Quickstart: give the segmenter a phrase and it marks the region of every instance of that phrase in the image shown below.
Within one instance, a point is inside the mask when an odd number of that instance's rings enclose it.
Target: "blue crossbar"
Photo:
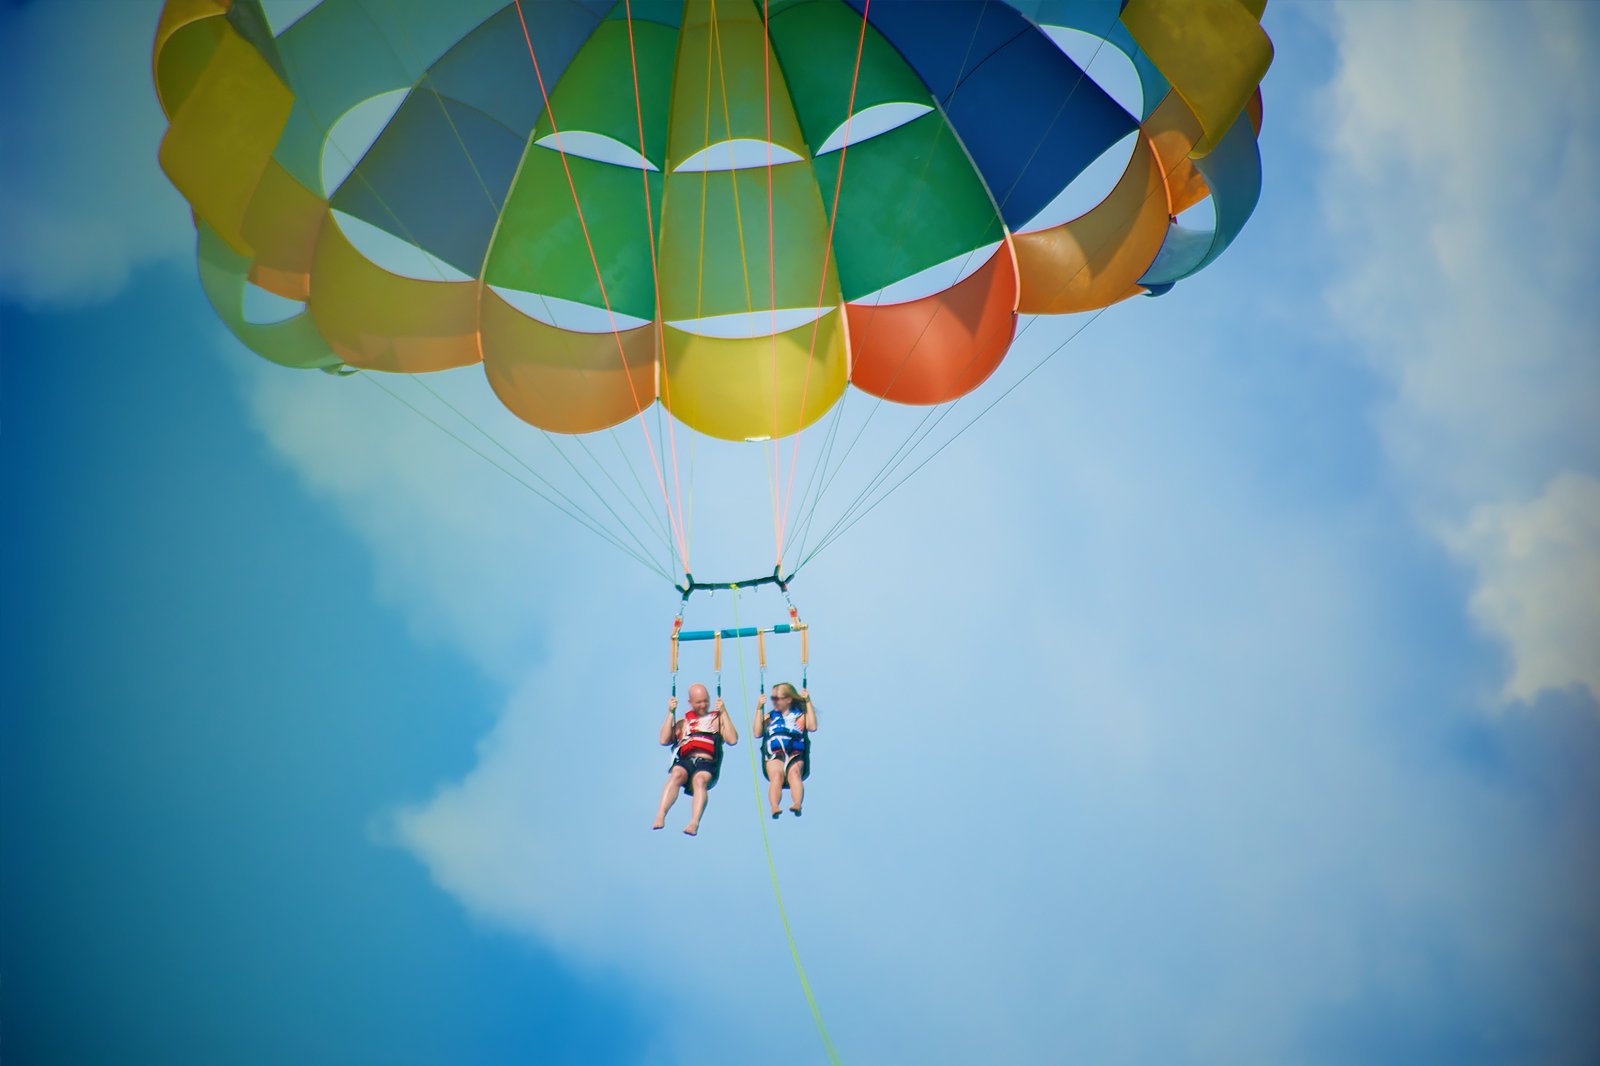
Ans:
[[[725,639],[749,638],[761,634],[784,634],[796,632],[801,628],[785,623],[766,628],[758,627],[746,627],[715,630],[682,631],[676,636],[679,641],[695,641],[712,640],[719,636]]]

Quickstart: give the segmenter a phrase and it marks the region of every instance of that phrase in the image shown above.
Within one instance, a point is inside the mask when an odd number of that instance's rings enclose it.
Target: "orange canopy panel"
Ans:
[[[982,383],[999,364],[1014,334],[1018,292],[1017,267],[1009,240],[977,271],[945,291],[903,303],[886,305],[848,304],[847,310],[852,359],[850,380],[857,388],[882,398],[908,404],[935,404],[957,399]]]
[[[349,365],[363,369],[410,373],[442,370],[473,364],[480,360],[477,323],[477,282],[427,281],[396,275],[371,262],[351,245],[337,224],[321,227],[312,273],[308,306],[318,329],[333,350]]]
[[[490,384],[502,403],[522,420],[555,433],[591,433],[623,422],[655,403],[658,327],[652,324],[615,333],[581,333],[550,325],[524,315],[486,285],[481,290],[481,342],[485,371]]]
[[[1014,236],[1021,278],[1020,312],[1031,314],[1071,313],[1101,308],[1140,292],[1137,282],[1156,256],[1168,227],[1167,191],[1155,151],[1148,137],[1142,133],[1122,177],[1105,200],[1078,218],[1046,230]]]
[[[327,202],[290,176],[275,160],[267,165],[243,221],[243,235],[255,252],[248,275],[251,282],[282,297],[304,302],[309,295],[311,266],[314,260],[320,232],[329,217]]]

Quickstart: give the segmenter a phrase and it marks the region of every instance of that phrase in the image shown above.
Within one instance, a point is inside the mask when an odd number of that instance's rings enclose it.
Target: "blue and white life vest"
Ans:
[[[791,709],[785,713],[774,708],[767,710],[765,749],[769,758],[791,758],[804,754],[807,742],[806,732],[801,724],[806,712],[803,708],[798,708],[791,702]]]

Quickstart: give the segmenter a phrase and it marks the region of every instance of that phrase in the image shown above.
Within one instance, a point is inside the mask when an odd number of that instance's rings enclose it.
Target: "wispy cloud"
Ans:
[[[1475,507],[1451,547],[1475,563],[1480,579],[1471,601],[1473,614],[1486,628],[1503,635],[1513,651],[1514,670],[1503,691],[1506,699],[1533,702],[1542,691],[1576,684],[1600,695],[1600,563],[1600,480],[1568,471],[1555,476],[1536,499]]]
[[[106,299],[121,288],[133,267],[146,262],[192,254],[194,235],[181,199],[159,170],[155,154],[164,125],[151,83],[150,50],[160,6],[152,0],[98,3],[38,3],[0,7],[0,129],[0,292],[9,299],[47,306],[72,306]]]
[[[1325,103],[1331,144],[1321,198],[1346,269],[1332,297],[1337,317],[1393,391],[1381,417],[1387,448],[1421,518],[1475,575],[1474,616],[1509,649],[1511,664],[1505,697],[1527,700],[1543,689],[1583,684],[1600,700],[1600,599],[1591,586],[1600,546],[1593,532],[1594,477],[1600,470],[1600,307],[1592,297],[1596,239],[1600,236],[1600,81],[1589,58],[1600,37],[1600,19],[1588,4],[1349,4],[1328,11],[1339,63]]]
[[[370,375],[336,379],[320,373],[286,370],[257,359],[226,335],[220,344],[239,374],[258,427],[313,493],[326,499],[371,547],[375,581],[381,599],[403,610],[422,639],[453,644],[488,675],[513,683],[549,654],[542,628],[572,615],[556,605],[593,600],[600,592],[649,573],[564,518],[505,471],[531,482],[533,476],[471,424],[482,425],[495,440],[515,442],[519,457],[549,468],[559,462],[493,398],[476,367],[433,378],[426,389],[406,377]],[[450,412],[439,397],[450,397],[471,423]],[[449,427],[456,439],[429,421],[430,417]]]

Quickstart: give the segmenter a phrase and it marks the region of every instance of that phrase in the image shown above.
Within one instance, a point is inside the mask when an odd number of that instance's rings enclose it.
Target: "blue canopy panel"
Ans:
[[[1083,32],[1102,39],[1126,54],[1132,63],[1140,82],[1143,95],[1143,113],[1140,120],[1148,119],[1170,89],[1170,84],[1140,47],[1120,19],[1123,0],[1012,0],[1013,5],[1027,17],[1041,26],[1059,26]]]
[[[914,0],[876,0],[870,5],[869,22],[901,52],[935,98],[945,103],[972,71],[1030,26],[1008,4],[983,0],[947,0],[932,4]],[[868,8],[864,0],[846,0],[860,14]]]
[[[503,202],[526,141],[472,107],[419,88],[411,93],[362,159],[356,171],[339,187],[330,205],[416,245],[470,277],[478,275]]]
[[[331,200],[332,206],[416,245],[470,277],[479,275],[494,228],[530,133],[545,108],[527,42],[531,38],[545,86],[550,91],[612,5],[612,0],[524,4],[528,39],[514,5],[492,16],[444,54],[420,81]]]
[[[305,187],[324,195],[332,191],[321,186],[320,164],[328,134],[348,111],[373,97],[415,86],[429,66],[478,26],[505,8],[505,0],[456,0],[450,4],[431,3],[427,0],[389,0],[383,7],[392,23],[365,7],[365,0],[324,0],[286,28],[276,40],[276,54],[295,96],[290,117],[272,157]]]
[[[1136,119],[1106,94],[1043,32],[1007,4],[985,0],[955,0],[930,5],[911,0],[878,0],[870,5],[869,21],[907,60],[943,108],[994,199],[1006,224],[1014,229],[1029,221],[1104,151],[1138,125]],[[846,0],[859,12],[867,8],[863,0]]]
[[[516,8],[510,4],[467,35],[434,64],[418,87],[433,90],[471,107],[525,138],[544,107]],[[538,23],[540,36],[533,38],[539,45],[541,69],[558,61],[562,67],[596,25],[566,4],[529,6],[525,10]],[[543,53],[552,50],[549,60]]]

